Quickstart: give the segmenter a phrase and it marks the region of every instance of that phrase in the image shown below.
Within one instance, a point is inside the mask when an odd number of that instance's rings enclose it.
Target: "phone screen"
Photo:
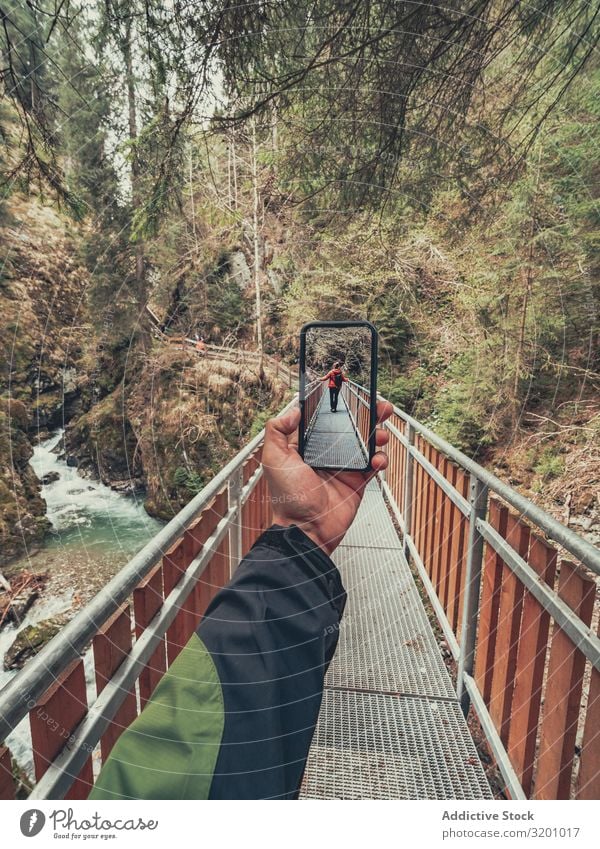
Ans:
[[[375,446],[377,381],[377,331],[369,322],[312,322],[303,326],[300,335],[300,398],[301,416],[299,436],[299,452],[307,464],[317,469],[365,471],[369,469]]]

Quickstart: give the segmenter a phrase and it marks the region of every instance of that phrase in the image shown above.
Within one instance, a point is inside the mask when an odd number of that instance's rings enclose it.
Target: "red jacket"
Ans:
[[[342,381],[346,383],[348,379],[344,376],[341,369],[337,368],[338,369],[333,369],[322,379],[325,380],[329,378],[328,388],[336,388],[336,384],[335,381],[334,376],[338,374],[342,374]]]

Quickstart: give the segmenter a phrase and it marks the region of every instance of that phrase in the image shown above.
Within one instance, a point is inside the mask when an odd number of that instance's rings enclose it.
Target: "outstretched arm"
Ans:
[[[159,683],[144,710],[117,741],[93,788],[90,799],[291,799],[297,796],[321,702],[324,675],[335,650],[346,595],[336,566],[299,528],[274,526],[265,532],[239,566],[229,584],[215,596],[198,628]]]
[[[335,650],[346,596],[338,570],[328,555],[343,537],[353,520],[368,478],[388,463],[381,451],[374,456],[372,473],[318,473],[304,464],[295,447],[299,410],[268,422],[262,463],[270,488],[275,524],[261,536],[236,570],[230,583],[213,598],[198,628],[160,681],[141,715],[120,735],[91,792],[90,799],[256,799],[297,797],[322,698],[324,676]],[[377,443],[383,446],[388,435],[378,430]],[[380,408],[380,421],[390,414],[385,406]]]

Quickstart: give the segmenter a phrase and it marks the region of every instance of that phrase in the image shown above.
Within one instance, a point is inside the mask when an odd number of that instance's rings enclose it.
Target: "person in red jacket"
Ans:
[[[322,381],[329,380],[328,386],[330,395],[330,405],[331,411],[336,413],[339,393],[343,383],[348,381],[341,369],[341,364],[339,361],[334,363],[333,368],[320,380]]]

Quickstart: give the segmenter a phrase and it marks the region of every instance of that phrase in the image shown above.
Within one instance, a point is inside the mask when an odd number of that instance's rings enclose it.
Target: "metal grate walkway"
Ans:
[[[336,654],[326,677],[323,701],[302,787],[301,798],[376,799],[487,799],[493,797],[432,630],[379,487],[374,480],[368,488],[354,523],[333,557],[341,572],[348,596]]]
[[[353,423],[350,413],[341,393],[338,398],[337,412],[331,412],[329,408],[329,394],[326,389],[317,409],[306,440],[304,457],[307,464],[321,468],[331,468],[364,469],[366,465],[366,453]]]

